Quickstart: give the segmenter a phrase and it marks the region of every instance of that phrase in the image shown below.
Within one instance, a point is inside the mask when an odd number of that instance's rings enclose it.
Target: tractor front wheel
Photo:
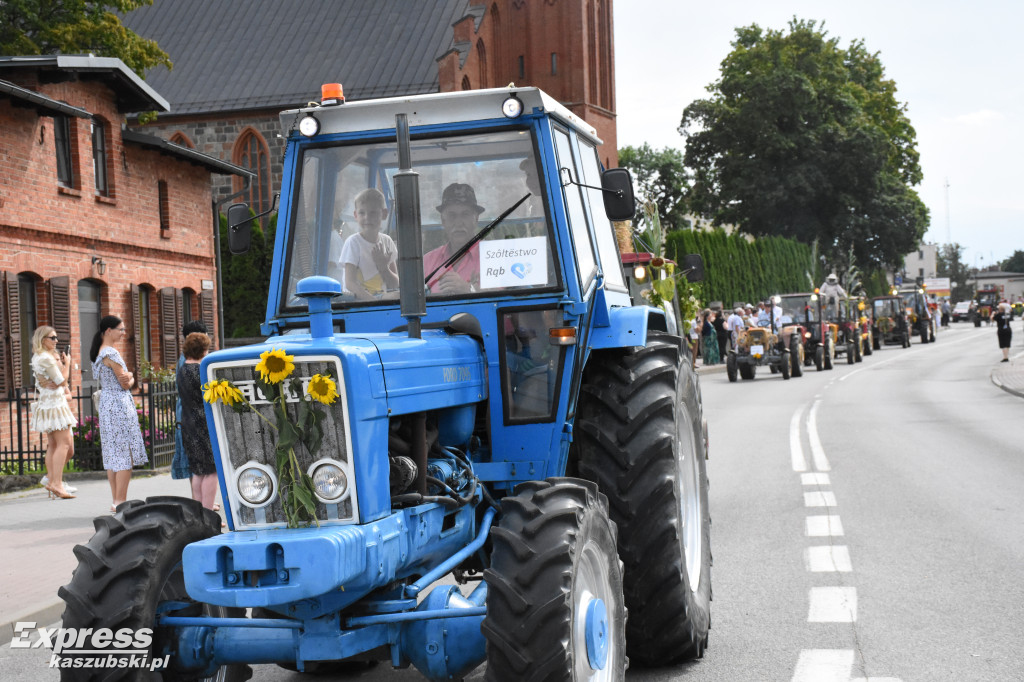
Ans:
[[[846,348],[845,355],[846,353],[847,364],[854,364],[856,361],[856,345],[852,341],[846,344]]]
[[[738,378],[737,358],[734,352],[730,352],[727,357],[726,366],[727,375],[730,382],[736,382]]]
[[[134,632],[144,628],[153,628],[153,643],[149,653],[154,659],[166,648],[173,649],[165,631],[155,626],[158,608],[169,615],[226,617],[244,615],[243,611],[194,602],[185,591],[182,568],[182,552],[187,545],[221,533],[221,518],[194,500],[174,497],[150,497],[145,501],[131,500],[120,505],[115,515],[97,517],[94,521],[95,533],[88,543],[73,548],[79,562],[69,583],[57,592],[67,605],[62,618],[63,627],[70,628],[117,631],[126,627]],[[105,680],[193,680],[202,676],[197,673],[172,669],[155,672],[126,668],[106,673]],[[246,664],[225,665],[214,674],[213,679],[236,682],[250,679],[253,671]],[[80,669],[61,669],[61,678],[67,680],[85,679]],[[74,648],[66,648],[61,655],[74,656]],[[167,604],[174,604],[173,610],[163,610]]]
[[[514,495],[503,499],[500,525],[492,529],[490,536],[493,547],[490,567],[483,574],[488,587],[485,617],[481,629],[486,641],[487,659],[486,680],[495,682],[548,679],[552,680],[610,682],[623,679],[626,670],[625,631],[626,613],[623,601],[622,564],[617,553],[616,528],[608,518],[607,501],[593,482],[564,478],[520,484]]]
[[[791,360],[789,351],[783,351],[782,356],[782,360],[778,368],[781,373],[783,380],[789,380],[790,378]]]
[[[593,357],[587,366],[580,399],[573,455],[581,477],[596,481],[610,502],[611,516],[619,531],[619,554],[625,565],[625,593],[628,612],[627,645],[631,663],[656,667],[704,655],[710,624],[711,578],[710,519],[706,465],[707,444],[698,378],[685,361],[680,338],[652,331],[647,346]]]
[[[814,357],[814,363],[817,371],[822,371],[824,368],[824,360],[825,356],[824,347],[820,344],[815,348]]]
[[[803,372],[804,348],[801,340],[798,335],[791,336],[790,352],[791,372],[792,377],[801,377]]]

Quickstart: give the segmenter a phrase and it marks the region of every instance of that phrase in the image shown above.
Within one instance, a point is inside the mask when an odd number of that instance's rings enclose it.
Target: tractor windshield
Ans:
[[[883,298],[873,300],[874,316],[876,319],[882,317],[896,317],[900,309],[900,300],[896,298]]]
[[[528,292],[560,285],[552,239],[531,132],[525,129],[429,138],[412,138],[412,169],[419,174],[422,245],[428,298],[482,296],[496,293]],[[298,161],[301,169],[291,193],[291,229],[284,281],[283,308],[304,308],[305,302],[294,295],[297,282],[308,275],[326,275],[341,282],[344,294],[335,300],[335,306],[387,304],[398,299],[397,236],[393,178],[398,169],[397,147],[393,137],[353,145],[306,148]],[[509,214],[455,260],[451,260],[466,243],[514,206]]]
[[[818,298],[816,294],[801,294],[797,295],[787,295],[781,296],[781,303],[782,313],[781,320],[783,324],[805,324],[819,321],[818,308]]]

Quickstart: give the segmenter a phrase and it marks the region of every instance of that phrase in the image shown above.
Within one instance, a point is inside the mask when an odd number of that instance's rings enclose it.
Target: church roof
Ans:
[[[160,65],[147,73],[145,82],[169,101],[172,110],[160,118],[216,112],[295,107],[319,99],[320,85],[329,82],[342,82],[347,100],[439,91],[437,59],[453,46],[452,24],[467,15],[470,0],[254,0],[163,0],[123,15],[123,24],[139,35],[156,41],[174,63],[172,71]]]

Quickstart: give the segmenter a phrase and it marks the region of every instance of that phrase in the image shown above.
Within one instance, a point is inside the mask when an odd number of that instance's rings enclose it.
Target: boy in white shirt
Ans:
[[[375,188],[369,188],[359,193],[354,199],[355,215],[360,231],[347,239],[342,250],[341,261],[344,268],[344,287],[359,300],[368,300],[376,298],[398,287],[397,257],[397,246],[391,238],[379,230],[388,213],[383,194]]]

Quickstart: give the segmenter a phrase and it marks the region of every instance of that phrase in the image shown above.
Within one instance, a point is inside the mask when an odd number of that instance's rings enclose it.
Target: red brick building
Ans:
[[[91,381],[88,350],[101,317],[111,313],[123,318],[128,329],[128,347],[122,349],[130,369],[136,371],[144,360],[161,367],[173,366],[178,356],[179,331],[184,320],[202,318],[216,331],[215,288],[217,280],[211,174],[247,176],[248,171],[215,158],[122,127],[127,113],[168,109],[166,101],[117,59],[75,56],[0,58],[0,395],[29,384],[30,339],[37,325],[56,327],[61,346],[70,342],[76,367],[71,380],[76,386]]]

